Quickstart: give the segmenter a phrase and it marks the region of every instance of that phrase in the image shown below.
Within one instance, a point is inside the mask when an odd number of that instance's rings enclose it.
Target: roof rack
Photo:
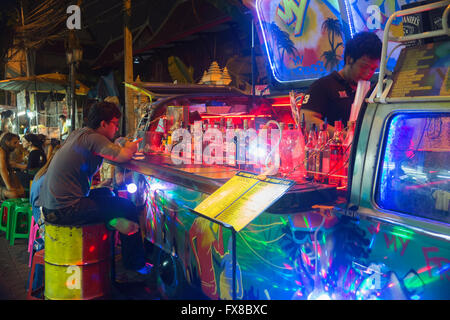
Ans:
[[[374,102],[375,94],[376,92],[376,100],[387,104],[386,97],[392,84],[392,79],[384,79],[386,73],[387,47],[389,41],[399,42],[404,43],[408,41],[421,39],[446,35],[450,36],[450,30],[448,27],[448,17],[450,10],[450,0],[445,0],[395,12],[391,15],[386,24],[383,36],[381,61],[380,62],[380,69],[377,86],[369,99],[369,102]],[[389,36],[389,29],[394,19],[415,13],[424,12],[438,8],[446,6],[446,8],[443,13],[442,20],[442,30],[429,31],[411,35],[396,37]],[[426,101],[436,100],[441,100],[445,97],[408,97],[406,98],[388,98],[389,102],[400,102],[396,100],[413,100],[418,101],[422,98]],[[385,83],[387,87],[383,87]],[[449,97],[444,98],[447,100]]]

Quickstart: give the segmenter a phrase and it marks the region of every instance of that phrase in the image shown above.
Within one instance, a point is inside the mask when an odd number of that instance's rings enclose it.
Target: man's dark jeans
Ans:
[[[52,210],[44,209],[45,220],[50,223],[60,225],[78,226],[102,222],[106,223],[115,218],[124,218],[139,223],[139,213],[135,205],[129,200],[115,196],[108,188],[91,189],[89,196],[82,198],[75,206],[57,210]],[[119,233],[122,247],[122,260],[125,268],[136,270],[142,268],[145,264],[145,253],[140,231],[130,236]]]

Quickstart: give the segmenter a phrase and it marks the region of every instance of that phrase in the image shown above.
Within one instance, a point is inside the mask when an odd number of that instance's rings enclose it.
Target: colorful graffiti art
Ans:
[[[341,1],[333,0],[256,0],[256,6],[257,16],[260,27],[259,35],[261,41],[264,45],[274,79],[280,83],[287,83],[317,79],[343,66],[343,53],[345,40],[362,31],[368,31],[375,32],[382,40],[385,25],[390,16],[396,11],[400,10],[403,5],[418,2],[414,0],[372,0],[368,1],[348,0]],[[403,23],[400,17],[393,21],[390,31],[392,36],[403,36]],[[387,67],[392,70],[398,57],[399,51],[394,51],[387,62]],[[395,44],[388,44],[388,53],[394,48]]]
[[[237,262],[236,275],[236,298],[241,299],[281,299],[285,300],[324,299],[427,299],[435,297],[448,297],[449,265],[448,252],[431,239],[407,229],[329,213],[325,215],[317,211],[295,214],[279,214],[263,213],[237,234],[236,239]],[[183,280],[202,291],[204,295],[212,299],[231,299],[233,274],[232,261],[232,242],[231,231],[195,214],[189,209],[197,206],[207,195],[153,178],[145,177],[149,186],[147,200],[147,222],[146,239],[176,258],[182,266]]]

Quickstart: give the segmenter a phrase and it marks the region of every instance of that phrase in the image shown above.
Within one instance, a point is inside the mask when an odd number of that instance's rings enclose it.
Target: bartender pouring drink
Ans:
[[[344,124],[348,121],[351,111],[351,107],[354,100],[358,81],[362,80],[366,81],[370,80],[376,70],[379,66],[381,56],[382,42],[375,33],[367,32],[362,32],[357,34],[346,43],[344,53],[344,67],[339,71],[334,71],[330,74],[315,81],[310,87],[304,98],[302,109],[307,120],[313,123],[320,124],[327,118],[327,122],[333,125],[335,121],[342,120]]]

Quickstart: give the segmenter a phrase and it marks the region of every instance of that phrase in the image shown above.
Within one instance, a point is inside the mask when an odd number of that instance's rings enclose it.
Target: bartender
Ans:
[[[344,53],[344,67],[339,71],[334,71],[330,74],[315,81],[310,87],[304,98],[302,107],[306,120],[313,123],[320,124],[327,118],[327,122],[333,126],[335,121],[342,120],[344,124],[348,121],[351,111],[351,107],[354,100],[358,81],[363,80],[367,81],[371,79],[375,71],[379,66],[381,56],[382,42],[375,33],[369,32],[362,32],[357,34],[346,43]]]

